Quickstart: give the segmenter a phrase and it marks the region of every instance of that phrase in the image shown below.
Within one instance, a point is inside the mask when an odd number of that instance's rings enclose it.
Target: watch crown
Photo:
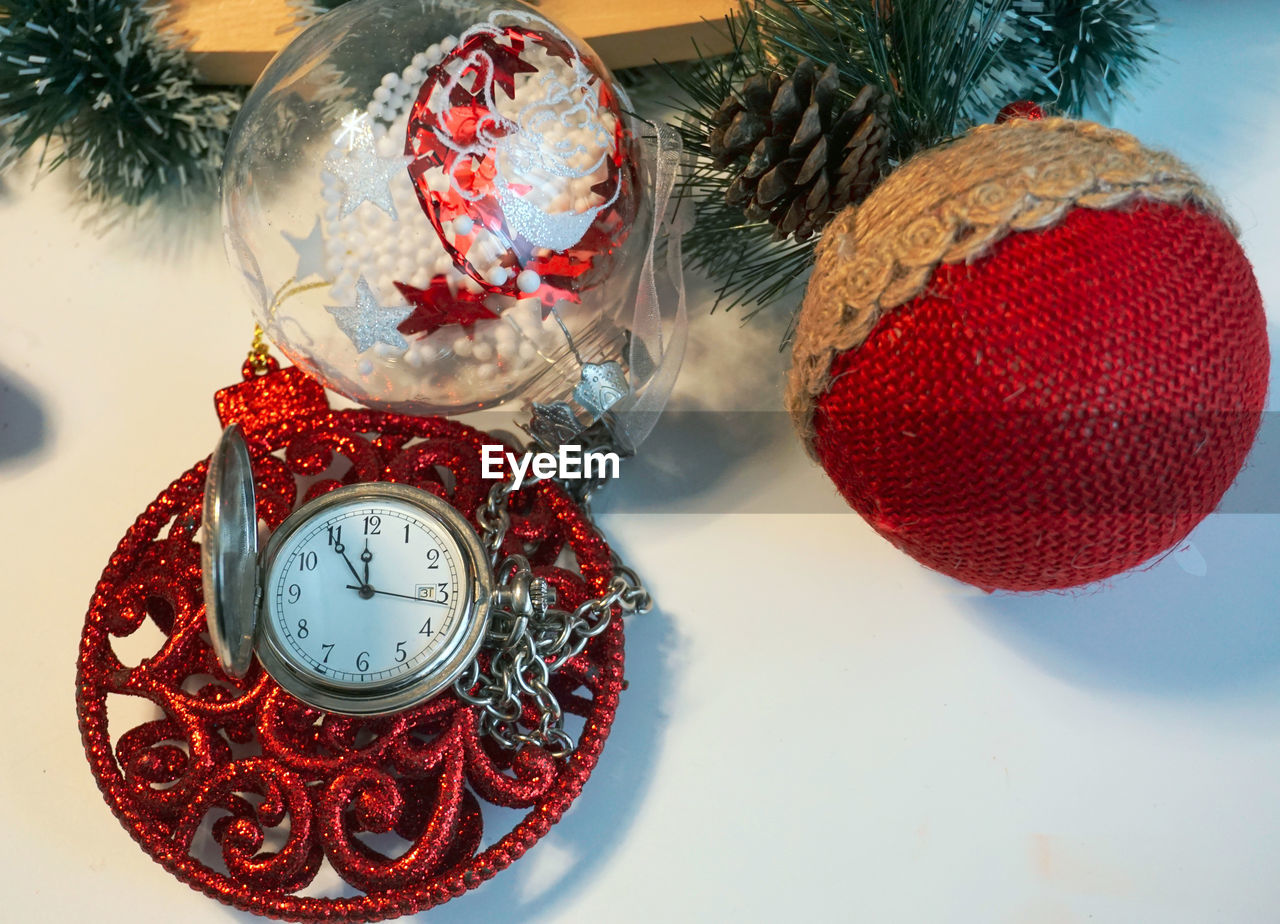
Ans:
[[[555,587],[542,578],[535,578],[530,581],[529,589],[530,599],[534,613],[538,617],[544,616],[547,610],[555,605],[557,596]]]

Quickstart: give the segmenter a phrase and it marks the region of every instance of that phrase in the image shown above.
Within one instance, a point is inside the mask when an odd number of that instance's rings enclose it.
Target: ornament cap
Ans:
[[[248,448],[239,426],[233,423],[225,429],[208,464],[202,518],[202,577],[208,627],[212,645],[220,663],[229,676],[239,679],[246,674],[252,662],[256,611],[258,542],[256,504],[252,468]]]

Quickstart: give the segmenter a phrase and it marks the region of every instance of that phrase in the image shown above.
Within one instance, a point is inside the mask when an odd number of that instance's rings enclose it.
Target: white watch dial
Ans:
[[[268,626],[283,650],[298,665],[334,683],[365,684],[384,681],[416,671],[448,653],[465,597],[465,580],[459,546],[438,524],[404,502],[356,500],[325,511],[293,533],[276,554],[266,582]]]
[[[267,551],[259,629],[258,657],[276,680],[302,700],[334,711],[371,714],[405,708],[441,690],[476,652],[487,616],[487,581],[477,582],[478,559],[483,555],[473,531],[457,513],[430,494],[397,485],[363,485],[336,491],[301,508],[278,531]]]

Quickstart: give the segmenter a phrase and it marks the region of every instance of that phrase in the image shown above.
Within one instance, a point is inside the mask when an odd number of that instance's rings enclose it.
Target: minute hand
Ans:
[[[392,596],[412,600],[418,602],[433,603],[440,605],[448,605],[444,602],[411,595],[407,595],[374,589],[370,588],[371,592],[375,594]],[[349,589],[361,589],[359,585],[345,585]]]

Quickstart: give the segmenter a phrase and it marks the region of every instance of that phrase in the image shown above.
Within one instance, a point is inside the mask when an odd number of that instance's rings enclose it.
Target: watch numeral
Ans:
[[[369,666],[369,652],[365,651],[358,654],[356,658],[355,665],[359,671],[364,672],[368,670]]]
[[[419,631],[419,634],[432,634],[431,621],[429,617],[425,622],[422,627]]]
[[[341,545],[341,538],[342,526],[340,525],[328,527],[328,543],[330,546],[337,545]]]
[[[321,645],[325,653],[322,662],[327,664],[330,655],[335,646],[334,643]]]
[[[404,649],[405,641],[399,641],[396,646],[396,661],[401,662],[405,661],[407,657],[407,653]]]
[[[297,603],[301,595],[301,589],[299,584],[295,583],[288,586],[289,603]]]
[[[369,515],[364,518],[364,535],[380,535],[380,527],[381,521],[379,516],[375,515]]]
[[[430,569],[436,569],[438,566],[440,555],[440,550],[432,548],[428,550],[427,555],[428,563],[427,567]]]
[[[309,635],[309,629],[305,618],[299,620],[297,628],[297,635],[299,639],[306,639]]]
[[[299,563],[299,567],[301,571],[313,571],[317,568],[318,562],[318,554],[314,551],[310,551],[303,554],[300,558]]]
[[[443,582],[437,584],[438,592],[437,602],[442,603],[447,603],[450,598],[448,591],[448,584]]]
[[[405,537],[405,544],[409,543],[410,539],[410,524],[406,524],[404,527]]]

